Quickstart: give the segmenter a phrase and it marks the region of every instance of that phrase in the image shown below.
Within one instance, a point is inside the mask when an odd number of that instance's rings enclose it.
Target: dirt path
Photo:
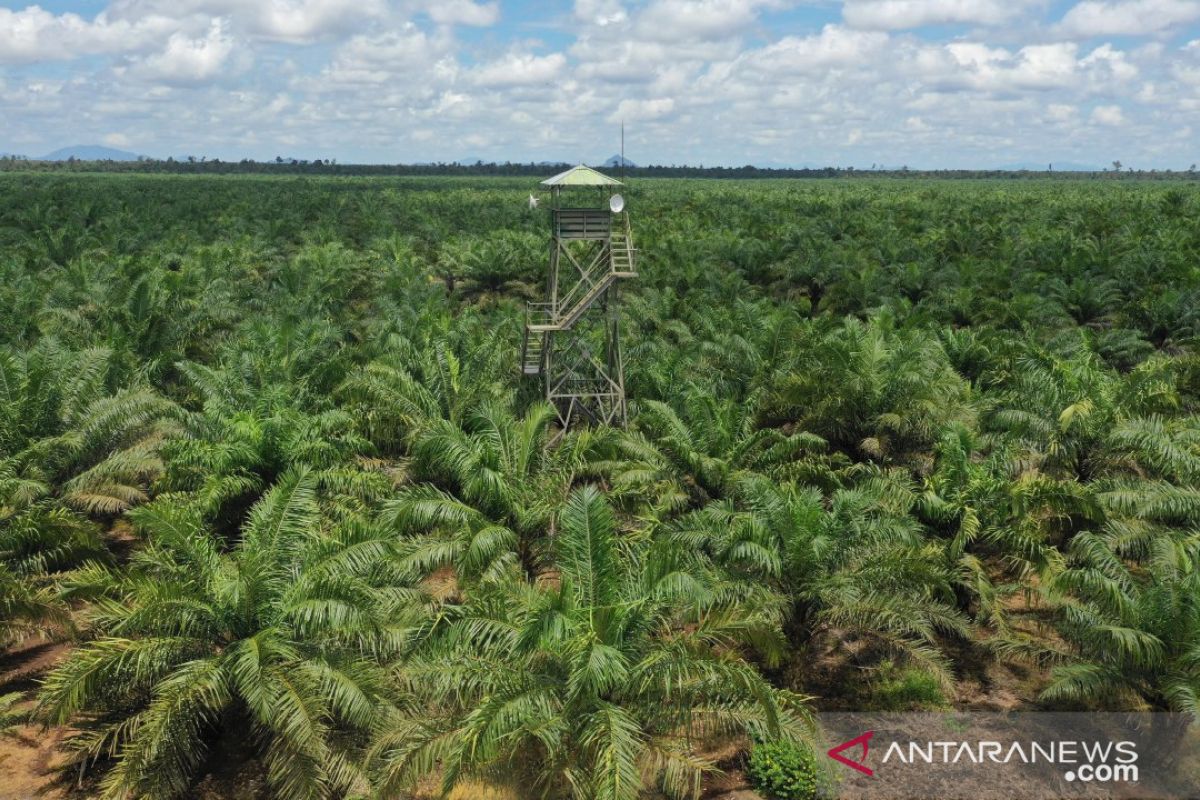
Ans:
[[[59,747],[64,737],[62,729],[43,730],[40,726],[23,725],[0,737],[0,800],[64,800],[67,789],[61,785],[62,774],[59,770],[65,758]],[[38,642],[30,642],[0,654],[0,694],[23,692],[29,697],[18,708],[29,711],[33,705],[32,695],[36,688],[38,679],[64,656],[68,649],[65,644]]]

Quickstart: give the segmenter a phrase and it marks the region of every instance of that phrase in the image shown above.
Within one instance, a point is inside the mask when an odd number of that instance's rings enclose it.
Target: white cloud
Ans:
[[[923,47],[914,58],[914,66],[927,84],[945,91],[970,91],[1014,95],[1033,92],[1039,93],[1070,90],[1103,93],[1128,85],[1138,74],[1138,70],[1125,53],[1105,43],[1081,57],[1077,43],[1068,42],[1028,45],[1015,52],[977,42],[956,41],[940,47]]]
[[[767,73],[794,74],[872,63],[871,54],[879,51],[888,41],[888,34],[850,30],[836,25],[826,25],[819,34],[802,37],[787,37],[756,52],[745,59],[757,69]]]
[[[154,14],[182,19],[189,17],[201,17],[210,20],[215,17],[225,17],[236,30],[256,37],[287,42],[308,42],[321,38],[331,38],[358,30],[371,21],[384,18],[389,12],[388,0],[113,0],[107,13],[114,19],[137,20],[148,14]]]
[[[511,53],[503,58],[480,67],[474,74],[474,83],[484,87],[512,87],[548,83],[561,76],[566,64],[566,58],[559,52],[543,57],[525,53]]]
[[[93,17],[0,9],[0,65],[0,128],[0,150],[37,153],[113,131],[150,154],[201,153],[225,158],[321,155],[342,160],[436,160],[463,157],[592,159],[613,153],[616,121],[626,120],[629,157],[649,163],[907,163],[913,166],[986,165],[1020,160],[1104,163],[1113,152],[1135,165],[1195,161],[1194,140],[1180,132],[1200,130],[1200,39],[1170,26],[1131,46],[1124,37],[1093,45],[1057,28],[1044,0],[915,3],[908,0],[848,0],[844,22],[806,27],[801,17],[781,32],[766,24],[772,12],[797,0],[577,0],[555,17],[552,34],[503,17],[503,3],[487,0],[113,0]],[[485,36],[464,36],[463,25],[495,23]],[[935,23],[969,26],[968,31],[927,28]],[[76,60],[49,70],[37,63]]]
[[[494,25],[500,18],[500,2],[475,3],[470,0],[436,0],[431,5],[428,12],[431,19],[440,24],[449,25],[461,25],[483,27]]]
[[[1051,103],[1046,108],[1046,117],[1055,122],[1066,122],[1074,118],[1077,112],[1076,108],[1072,105],[1064,103]]]
[[[148,46],[177,27],[177,22],[161,15],[148,15],[136,20],[113,19],[102,13],[92,22],[72,13],[56,15],[35,5],[19,11],[0,8],[0,63],[33,63],[45,61],[68,60],[88,56],[132,52]]]
[[[1124,125],[1126,121],[1122,108],[1117,105],[1102,105],[1094,108],[1090,116],[1091,121],[1096,124],[1108,126],[1119,126]]]
[[[170,36],[163,51],[146,57],[136,63],[133,70],[138,76],[152,81],[184,84],[210,80],[219,74],[235,47],[234,40],[226,33],[224,22],[219,19],[214,21],[205,35],[199,38],[192,38],[182,33],[175,33]]]
[[[739,42],[734,39],[722,41],[680,41],[668,42],[629,38],[621,35],[609,36],[606,28],[603,36],[584,33],[567,51],[578,63],[578,77],[617,83],[636,83],[659,90],[667,90],[667,80],[676,81],[695,76],[708,65],[735,59],[741,51]]]
[[[952,42],[943,49],[957,69],[947,69],[946,63],[935,53],[927,54],[923,61],[932,83],[947,88],[962,88],[991,92],[1041,91],[1068,88],[1077,84],[1079,67],[1076,44],[1070,43],[1058,43],[1027,46],[1014,53],[1002,48],[992,48],[977,42]]]
[[[578,78],[615,83],[644,84],[654,80],[662,64],[661,55],[664,49],[661,45],[646,46],[629,41],[614,43],[594,43],[588,39],[573,46],[571,53],[580,62],[577,72]]]
[[[1192,87],[1193,91],[1200,93],[1200,39],[1190,42],[1173,55],[1169,62],[1169,75],[1178,83]]]
[[[414,24],[409,23],[397,29],[380,35],[360,35],[353,37],[335,51],[332,61],[323,72],[322,88],[345,89],[347,85],[358,84],[362,85],[390,83],[394,85],[409,85],[411,76],[417,74],[426,76],[422,84],[429,85],[433,76],[438,75],[437,84],[452,80],[459,70],[452,57],[451,43],[448,39],[428,35]],[[303,88],[307,81],[305,76],[297,80],[298,88]]]
[[[727,38],[734,35],[754,22],[761,9],[779,6],[778,0],[653,0],[637,18],[636,27],[639,34],[648,39],[660,41],[670,41],[694,39],[716,39]]]
[[[620,24],[628,20],[628,15],[620,0],[576,0],[574,7],[575,17],[584,23],[601,27]]]
[[[921,27],[927,25],[961,23],[985,25],[994,25],[1006,22],[1021,14],[1030,0],[846,0],[843,9],[843,17],[848,24],[854,27],[873,30],[895,30]]]
[[[1111,85],[1130,81],[1138,75],[1138,69],[1123,51],[1119,51],[1107,43],[1098,47],[1080,61],[1080,66],[1089,71],[1091,79],[1095,82]]]
[[[671,98],[653,98],[649,99],[626,99],[621,101],[616,109],[608,118],[610,122],[636,122],[660,119],[670,114],[675,109],[675,100]]]
[[[131,144],[131,139],[125,134],[117,132],[113,132],[105,135],[102,140],[105,145],[118,148],[128,148]]]
[[[1063,18],[1058,27],[1065,35],[1081,38],[1116,35],[1137,36],[1159,33],[1200,19],[1200,0],[1117,0],[1111,3],[1100,0],[1084,0],[1071,8]]]
[[[361,20],[382,17],[387,9],[384,0],[269,0],[269,2],[237,0],[227,12],[239,18],[244,10],[250,32],[286,41],[306,41],[354,29]]]

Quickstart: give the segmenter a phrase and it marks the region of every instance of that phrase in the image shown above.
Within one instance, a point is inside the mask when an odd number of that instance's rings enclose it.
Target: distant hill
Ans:
[[[623,166],[629,168],[637,168],[636,164],[627,158],[625,157],[622,165],[622,156],[615,154],[605,161],[604,161],[602,166],[610,168],[619,167]]]
[[[139,154],[97,145],[76,145],[59,149],[34,160],[47,161],[64,161],[73,158],[78,160],[93,161],[107,160],[118,161],[135,161],[140,158]]]

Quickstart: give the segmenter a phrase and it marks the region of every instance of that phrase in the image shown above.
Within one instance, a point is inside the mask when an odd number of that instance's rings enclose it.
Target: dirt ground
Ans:
[[[63,775],[60,769],[65,760],[60,745],[66,736],[59,730],[44,730],[39,726],[22,725],[0,737],[0,800],[61,800],[66,797],[66,788],[62,785]],[[66,653],[68,648],[62,644],[39,642],[28,642],[0,655],[0,694],[23,692],[32,697],[38,679]],[[30,699],[20,704],[19,709],[27,711],[32,708],[34,702]]]

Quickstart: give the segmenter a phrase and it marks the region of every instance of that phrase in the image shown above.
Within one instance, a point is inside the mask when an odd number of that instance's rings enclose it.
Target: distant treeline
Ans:
[[[219,159],[141,159],[134,161],[98,160],[35,161],[20,157],[6,156],[0,159],[0,171],[208,174],[375,176],[543,176],[570,166],[566,163],[505,163],[345,164],[323,159],[305,160],[292,159],[223,161]],[[674,166],[654,165],[624,168],[623,174],[634,177],[741,179],[779,178],[928,177],[956,179],[999,178],[1016,179],[1039,178],[1142,179],[1199,179],[1200,174],[1194,164],[1187,170],[1160,170],[1108,169],[1092,172],[1045,170],[958,169],[920,170],[906,167],[865,169],[849,167],[797,168]],[[605,168],[611,173],[622,172],[621,167]]]

